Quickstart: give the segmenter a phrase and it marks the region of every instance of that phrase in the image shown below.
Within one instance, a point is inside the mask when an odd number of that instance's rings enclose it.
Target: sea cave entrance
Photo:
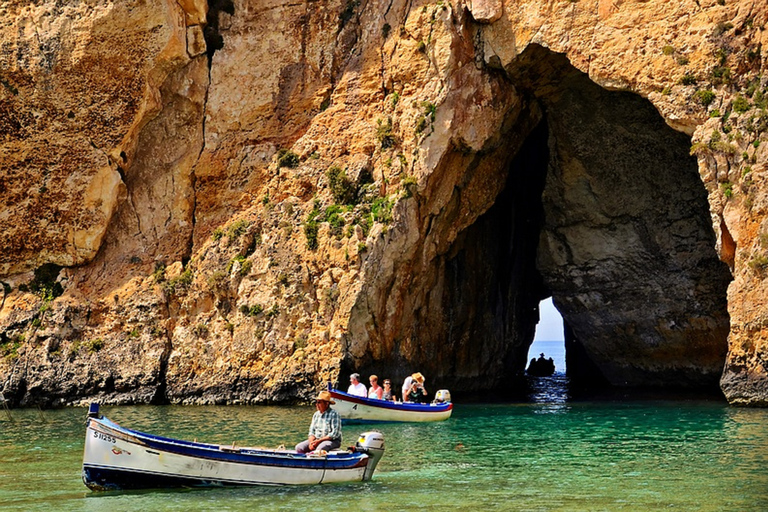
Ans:
[[[552,358],[556,373],[566,373],[567,369],[565,355],[564,326],[562,317],[554,305],[551,296],[539,302],[538,306],[539,318],[534,339],[528,350],[528,361],[539,358],[542,354],[546,358]],[[530,362],[526,367],[530,367]]]
[[[443,302],[450,312],[449,340],[468,340],[467,348],[496,354],[496,378],[454,379],[459,388],[516,386],[528,362],[527,355],[534,336],[539,301],[551,295],[564,319],[566,364],[571,385],[577,389],[598,386],[668,390],[716,391],[726,354],[729,323],[725,293],[731,277],[728,267],[717,258],[706,191],[700,178],[696,159],[690,156],[690,137],[669,127],[651,103],[634,93],[605,90],[571,65],[564,56],[534,45],[507,72],[513,87],[525,97],[536,123],[529,118],[520,124],[534,125],[504,171],[506,185],[490,209],[462,234],[446,257]]]
[[[433,388],[447,387],[456,394],[495,391],[516,396],[525,384],[524,373],[538,320],[539,301],[551,297],[563,317],[567,374],[572,391],[591,387],[652,388],[663,392],[682,389],[717,392],[726,353],[729,325],[726,292],[731,276],[728,267],[718,259],[706,193],[695,158],[690,156],[690,137],[669,127],[649,101],[631,92],[605,90],[571,65],[565,56],[531,44],[503,74],[520,99],[520,109],[501,135],[510,140],[492,153],[469,154],[457,146],[454,169],[466,169],[454,182],[451,200],[424,226],[422,252],[381,284],[384,293],[373,292],[361,306],[364,323],[350,331],[367,333],[368,343],[350,344],[342,372],[374,370],[400,379],[415,368],[430,376]],[[466,196],[478,192],[473,180],[493,180],[504,185],[488,207],[444,249],[439,245],[465,213]],[[487,162],[492,162],[495,170],[489,176]]]

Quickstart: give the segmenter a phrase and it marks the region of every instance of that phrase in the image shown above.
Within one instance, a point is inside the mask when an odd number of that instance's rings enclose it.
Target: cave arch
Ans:
[[[690,149],[690,137],[671,129],[649,101],[631,92],[605,90],[571,64],[565,56],[532,44],[503,71],[505,79],[521,100],[498,151],[468,155],[464,147],[456,147],[456,165],[465,165],[466,173],[456,182],[451,200],[421,233],[426,248],[461,217],[462,198],[486,158],[496,165],[495,181],[504,184],[476,221],[457,234],[447,249],[426,249],[403,271],[408,277],[394,277],[384,285],[391,292],[399,287],[399,317],[389,319],[385,302],[368,309],[378,345],[364,354],[352,350],[342,365],[342,374],[351,368],[376,370],[397,378],[417,369],[434,377],[435,385],[460,392],[518,387],[538,319],[538,302],[551,295],[565,322],[567,370],[576,387],[605,382],[615,386],[716,390],[726,356],[729,325],[726,290],[731,277],[728,267],[718,259],[706,192]]]
[[[542,198],[544,217],[536,266],[565,321],[567,362],[576,383],[586,384],[604,379],[614,386],[707,389],[717,389],[727,350],[729,322],[726,291],[731,278],[729,268],[718,259],[706,191],[698,173],[697,161],[689,155],[690,137],[670,128],[650,102],[633,93],[605,90],[571,65],[565,57],[535,45],[520,59],[518,80],[542,105],[550,132],[547,178]]]

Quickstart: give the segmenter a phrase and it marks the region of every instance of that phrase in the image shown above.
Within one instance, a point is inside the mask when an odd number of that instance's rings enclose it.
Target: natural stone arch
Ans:
[[[588,375],[621,386],[716,388],[727,350],[728,320],[725,291],[731,278],[727,266],[718,260],[705,189],[698,175],[696,160],[689,156],[690,138],[668,127],[649,101],[631,93],[603,89],[570,64],[566,57],[533,44],[504,70],[509,88],[517,98],[495,146],[475,153],[457,144],[451,157],[444,160],[434,179],[454,177],[452,196],[436,216],[424,219],[429,189],[413,204],[401,206],[409,229],[418,231],[410,258],[395,260],[389,275],[368,283],[352,313],[345,366],[400,375],[417,368],[434,376],[438,383],[465,390],[507,387],[510,377],[521,376],[535,328],[538,302],[551,294],[567,325],[569,370],[577,382],[586,383]],[[441,244],[453,227],[474,214],[475,220],[457,231],[449,244]],[[483,211],[466,211],[467,203]]]

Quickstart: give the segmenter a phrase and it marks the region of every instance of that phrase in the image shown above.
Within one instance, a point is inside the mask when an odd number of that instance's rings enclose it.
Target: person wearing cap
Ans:
[[[405,400],[406,396],[408,402],[424,403],[428,401],[428,395],[426,390],[423,385],[425,379],[423,375],[417,372],[411,375],[412,380],[407,395],[403,395]]]
[[[351,383],[348,389],[347,393],[351,395],[363,397],[367,397],[368,395],[367,389],[365,385],[360,382],[360,376],[357,372],[350,375],[350,381]]]
[[[329,406],[336,403],[332,400],[331,394],[327,391],[322,391],[318,396],[316,400],[316,411],[313,416],[309,430],[308,439],[296,445],[295,450],[299,453],[306,453],[312,451],[319,451],[323,450],[328,451],[339,448],[342,440],[341,425],[341,420],[339,414]]]

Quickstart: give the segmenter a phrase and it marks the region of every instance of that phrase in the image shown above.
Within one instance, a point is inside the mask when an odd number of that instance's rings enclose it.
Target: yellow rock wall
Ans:
[[[0,380],[17,400],[71,402],[95,396],[114,401],[226,402],[284,400],[310,396],[323,382],[336,380],[343,365],[382,366],[407,373],[409,363],[428,364],[440,347],[421,343],[414,315],[441,314],[434,297],[442,279],[435,272],[504,187],[503,169],[541,117],[540,107],[515,88],[515,61],[532,44],[560,53],[601,88],[632,92],[650,101],[670,127],[690,135],[708,197],[717,251],[734,275],[727,294],[730,325],[723,391],[735,403],[767,402],[762,286],[767,257],[764,240],[766,144],[760,144],[765,116],[754,94],[764,89],[767,7],[751,0],[701,1],[441,1],[435,2],[319,0],[300,4],[277,0],[178,1],[11,2],[0,6],[0,279],[6,284],[0,309],[3,353]],[[499,362],[497,341],[475,347],[465,338],[442,366],[481,388],[495,386],[511,363]],[[336,166],[362,185],[364,199],[328,222],[326,208],[335,203],[327,172]],[[57,277],[65,293],[55,299],[23,289],[35,278],[31,271],[48,262],[64,268]],[[317,210],[317,248],[309,248],[306,230]],[[530,320],[517,320],[522,335],[513,344],[519,349],[531,333]],[[701,90],[712,90],[711,104],[703,105]]]

